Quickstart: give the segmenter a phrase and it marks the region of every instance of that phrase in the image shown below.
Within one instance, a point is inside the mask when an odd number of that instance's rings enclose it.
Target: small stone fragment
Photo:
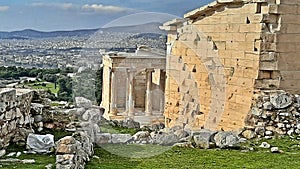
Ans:
[[[272,147],[271,150],[272,153],[280,153],[280,151],[278,147]]]
[[[260,146],[258,147],[263,148],[270,148],[272,146],[270,144],[266,142],[262,142]]]

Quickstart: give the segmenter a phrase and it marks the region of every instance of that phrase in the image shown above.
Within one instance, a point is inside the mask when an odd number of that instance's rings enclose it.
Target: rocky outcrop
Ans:
[[[243,136],[249,139],[257,137],[273,138],[276,135],[287,135],[291,136],[300,134],[300,96],[291,94],[284,91],[274,90],[276,91],[266,91],[257,93],[251,110],[246,120],[247,125],[242,133]]]
[[[30,110],[30,105],[33,95],[32,90],[22,89],[9,89],[5,88],[0,90],[0,150],[8,146],[10,141],[16,141],[14,142],[23,141],[25,142],[27,135],[31,132],[30,127],[33,121],[31,117]]]
[[[57,141],[56,152],[56,168],[59,169],[71,169],[69,168],[78,169],[84,169],[85,164],[89,161],[94,152],[93,151],[93,145],[91,140],[89,136],[84,132],[78,132],[71,136],[67,136]]]

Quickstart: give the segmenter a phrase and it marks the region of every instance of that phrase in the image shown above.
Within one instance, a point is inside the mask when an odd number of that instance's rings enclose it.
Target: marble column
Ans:
[[[133,69],[127,69],[127,98],[126,110],[127,114],[129,117],[133,117],[135,115],[134,108],[134,100],[133,98],[134,92],[133,93],[134,88],[133,90],[134,76],[135,70]]]
[[[146,90],[145,107],[145,115],[147,116],[151,116],[152,114],[152,72],[155,70],[152,68],[147,68],[146,71]]]
[[[110,78],[111,83],[110,90],[111,95],[110,100],[110,114],[116,116],[118,112],[117,110],[116,97],[116,85],[115,87],[116,82],[115,73],[116,73],[114,68],[113,70],[112,68],[110,77],[111,79]]]
[[[160,113],[163,115],[165,108],[165,80],[166,72],[165,70],[161,70],[160,82],[159,87],[160,85],[160,90],[161,94],[160,99]]]

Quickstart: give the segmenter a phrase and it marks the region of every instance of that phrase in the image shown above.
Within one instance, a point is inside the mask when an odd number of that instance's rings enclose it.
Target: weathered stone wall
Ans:
[[[26,125],[30,125],[33,121],[32,119],[31,121],[30,110],[30,106],[33,95],[32,91],[31,90],[21,89],[8,89],[4,88],[6,89],[0,89],[0,149],[7,147],[12,139],[13,137],[15,141],[17,141],[21,140],[25,141],[26,137],[25,135],[22,135],[22,131]]]
[[[176,20],[165,23],[162,28],[168,30],[169,34],[168,39],[167,61],[166,104],[165,115],[169,126],[183,124],[190,128],[197,128],[202,127],[212,129],[234,130],[245,126],[244,121],[251,107],[255,89],[265,90],[274,89],[282,89],[295,93],[299,91],[299,68],[297,59],[298,41],[298,8],[299,0],[283,0],[279,1],[271,0],[264,1],[258,0],[229,0],[223,1],[220,0],[185,14],[187,21]]]
[[[244,119],[250,109],[254,86],[254,82],[258,75],[259,55],[259,50],[256,46],[256,39],[260,39],[262,26],[261,21],[263,14],[257,12],[257,3],[251,3],[247,4],[232,4],[216,6],[205,12],[206,17],[190,18],[193,20],[186,25],[181,26],[178,40],[174,40],[169,62],[170,69],[177,69],[180,77],[171,77],[177,73],[168,72],[170,79],[176,79],[167,91],[171,91],[172,95],[166,96],[168,105],[173,105],[173,110],[167,110],[167,116],[172,121],[177,120],[172,118],[173,114],[184,113],[182,119],[186,118],[187,104],[189,109],[192,105],[194,114],[191,118],[196,120],[184,120],[185,123],[193,122],[192,127],[199,127],[204,126],[211,129],[235,129],[244,126]],[[170,37],[171,42],[174,37]],[[179,67],[183,70],[178,70]],[[184,89],[189,87],[189,90]],[[181,100],[176,99],[181,97]]]
[[[270,138],[279,135],[289,135],[291,136],[300,134],[300,119],[299,121],[300,113],[300,99],[299,95],[295,95],[281,90],[267,90],[263,91],[257,91],[254,96],[255,98],[250,112],[248,116],[245,121],[246,122],[245,131],[241,134],[247,138],[262,137]]]
[[[274,41],[276,45],[276,61],[277,65],[276,70],[280,71],[281,78],[280,83],[280,89],[286,90],[295,94],[300,94],[300,66],[299,54],[300,50],[299,46],[300,42],[300,27],[299,23],[300,19],[300,10],[299,6],[300,2],[299,0],[280,0],[275,4],[270,6],[270,12],[276,22],[277,19],[278,24],[270,24],[269,27],[274,27],[272,32],[276,32],[276,37]]]
[[[57,142],[56,157],[56,168],[59,169],[67,169],[65,168],[72,169],[83,169],[85,168],[85,164],[89,161],[91,156],[94,154],[92,141],[88,135],[84,132],[78,132],[71,136],[67,136],[61,139]]]

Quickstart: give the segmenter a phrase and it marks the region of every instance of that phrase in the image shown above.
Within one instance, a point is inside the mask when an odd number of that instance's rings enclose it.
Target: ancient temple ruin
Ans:
[[[104,118],[113,119],[123,119],[127,117],[130,117],[143,124],[148,124],[154,121],[163,121],[164,103],[165,75],[166,61],[165,56],[165,52],[158,50],[149,48],[145,46],[139,46],[135,53],[125,52],[109,52],[103,56],[103,92],[101,105],[105,110]]]
[[[299,9],[300,0],[218,0],[207,5],[192,11],[184,15],[184,19],[178,19],[165,23],[161,28],[168,31],[168,39],[165,99],[165,115],[168,127],[182,124],[189,128],[202,128],[230,130],[238,129],[245,126],[245,119],[250,110],[257,91],[276,90],[280,89],[294,93],[300,93],[299,44],[300,40]]]

